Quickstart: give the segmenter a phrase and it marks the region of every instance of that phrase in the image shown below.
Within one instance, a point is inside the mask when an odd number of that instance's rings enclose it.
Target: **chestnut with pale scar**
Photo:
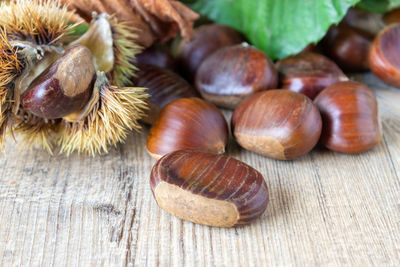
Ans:
[[[245,163],[230,157],[192,150],[179,150],[166,155],[156,162],[151,172],[150,181],[152,192],[159,206],[176,217],[193,222],[210,226],[229,227],[249,223],[263,214],[269,201],[268,189],[263,177],[260,173]]]
[[[231,122],[233,134],[236,140],[243,148],[260,154],[269,157],[282,160],[290,160],[304,155],[311,151],[317,143],[321,135],[322,123],[321,116],[317,108],[309,98],[302,94],[287,90],[268,90],[270,91],[260,92],[245,99],[234,111]]]

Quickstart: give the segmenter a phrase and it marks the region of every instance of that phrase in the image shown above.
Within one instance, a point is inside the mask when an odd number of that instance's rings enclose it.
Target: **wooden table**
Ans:
[[[146,128],[142,134],[132,134],[125,144],[114,149],[107,155],[92,158],[75,154],[68,158],[64,156],[49,156],[44,150],[17,151],[13,139],[9,140],[6,151],[0,158],[0,265],[47,266],[105,265],[164,266],[288,266],[355,265],[400,266],[400,91],[382,84],[371,74],[354,78],[366,82],[377,93],[384,133],[383,142],[371,151],[358,155],[344,155],[319,149],[300,159],[293,161],[280,161],[269,159],[241,149],[231,141],[227,153],[251,165],[263,174],[270,190],[270,204],[263,216],[251,225],[229,229],[207,227],[183,221],[171,216],[159,208],[153,198],[149,184],[149,175],[154,162],[145,151]]]

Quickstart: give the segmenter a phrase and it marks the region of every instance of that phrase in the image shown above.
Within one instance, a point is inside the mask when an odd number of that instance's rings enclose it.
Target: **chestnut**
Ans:
[[[21,95],[21,104],[24,110],[29,112],[39,117],[47,119],[57,119],[81,110],[88,102],[91,96],[96,78],[96,72],[91,53],[86,47],[77,45],[72,47],[65,51],[62,57],[58,59],[33,80],[26,91]]]
[[[277,88],[278,82],[278,76],[274,65],[265,53],[251,46],[245,44],[241,44],[220,49],[203,61],[196,74],[195,84],[197,89],[204,99],[220,107],[232,109],[236,107],[245,97],[258,91]]]
[[[311,44],[313,43],[309,44],[300,51],[299,54],[302,53],[306,53],[313,52],[317,49],[316,48],[315,44]]]
[[[367,32],[374,36],[380,32],[384,26],[384,22],[381,14],[373,13],[357,8],[350,8],[347,12],[344,18],[343,17],[342,23],[345,23],[353,28],[359,29],[363,31]]]
[[[217,24],[210,24],[206,25],[203,25],[195,29],[194,37],[190,42],[182,41],[178,49],[180,69],[188,80],[192,81],[198,68],[204,59],[205,59],[210,55],[221,48],[237,44],[239,44],[244,41],[244,37],[234,29],[228,26]]]
[[[329,149],[335,151],[345,153],[356,153],[365,151],[370,149],[380,142],[382,134],[378,114],[377,100],[372,91],[366,86],[358,82],[350,81],[345,82],[338,82],[328,87],[320,93],[314,101],[321,113],[323,121],[323,127],[321,139],[321,143]]]
[[[204,225],[223,227],[231,227],[249,223],[263,214],[269,202],[268,188],[261,174],[250,166],[238,160],[226,156],[190,150],[180,150],[168,154],[158,160],[152,169],[150,177],[151,189],[158,205],[166,211],[179,218]]]
[[[146,115],[142,120],[146,123],[153,124],[157,118],[162,108],[170,102],[179,98],[190,97],[195,97],[199,96],[196,90],[185,80],[173,72],[156,66],[146,65],[138,65],[139,71],[136,75],[135,82],[135,86],[147,88],[146,92],[150,95],[147,101],[149,108]]]
[[[373,43],[368,58],[370,66],[372,72],[382,80],[387,83],[396,87],[400,88],[400,49],[399,51],[400,43],[400,23],[395,23],[388,26],[378,34]]]
[[[287,90],[270,90],[263,92],[259,92],[245,99],[235,110],[232,116],[232,130],[237,142],[245,149],[276,159],[289,160],[306,154],[316,145],[320,137],[322,125],[321,117],[317,108],[309,98],[302,94]]]
[[[136,62],[135,66],[136,65],[147,65],[158,66],[158,67],[167,69],[175,72],[177,69],[176,62],[171,52],[166,47],[158,45],[153,45],[135,56]]]
[[[332,26],[321,42],[322,48],[325,54],[338,64],[339,67],[345,71],[352,72],[361,72],[369,69],[368,60],[368,54],[374,35],[368,32],[350,26],[345,23],[342,23],[337,26]]]
[[[394,9],[384,15],[383,18],[384,23],[387,25],[395,23],[400,23],[400,8],[395,8],[397,9]]]
[[[322,55],[308,52],[292,56],[277,62],[276,66],[280,75],[280,88],[287,89],[303,94],[313,99],[326,87],[336,82],[348,80],[347,76],[343,73],[337,65],[329,59]]]
[[[151,129],[147,141],[147,149],[150,155],[157,159],[166,154],[181,149],[196,149],[207,152],[214,153],[224,153],[228,138],[228,126],[224,117],[217,107],[198,98],[181,98],[171,102],[163,108],[157,120]]]

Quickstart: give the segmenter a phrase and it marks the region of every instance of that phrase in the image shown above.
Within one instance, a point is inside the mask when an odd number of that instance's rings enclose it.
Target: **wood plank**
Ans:
[[[68,158],[62,155],[51,156],[40,150],[16,150],[14,141],[9,139],[5,152],[0,158],[0,265],[67,266],[73,265],[158,266],[235,266],[298,265],[302,266],[339,265],[373,265],[400,266],[400,91],[382,84],[371,74],[353,76],[355,80],[365,81],[376,92],[379,102],[384,133],[384,141],[371,151],[358,155],[342,155],[319,148],[303,158],[288,162],[269,159],[241,149],[231,140],[227,153],[251,165],[262,173],[269,187],[271,198],[270,204],[263,216],[251,225],[228,229],[207,227],[179,220],[159,209],[153,198],[148,181],[151,168],[155,161],[148,156],[145,150],[146,129],[140,134],[132,134],[124,145],[119,146],[106,155],[93,158],[75,154]],[[226,117],[230,117],[230,112],[225,112]]]

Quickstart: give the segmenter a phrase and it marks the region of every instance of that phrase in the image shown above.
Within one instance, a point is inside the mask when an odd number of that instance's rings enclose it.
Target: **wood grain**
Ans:
[[[261,218],[250,225],[229,229],[207,227],[179,220],[158,208],[152,195],[149,183],[149,175],[154,161],[145,150],[146,129],[142,134],[132,134],[125,144],[113,149],[110,154],[94,158],[74,154],[68,158],[64,156],[49,156],[44,150],[18,151],[13,140],[9,140],[5,153],[0,158],[0,266],[9,266],[242,266],[323,266],[354,265],[400,266],[400,90],[389,87],[379,82],[372,74],[354,77],[360,81],[365,81],[377,93],[383,124],[384,138],[382,143],[371,151],[358,155],[345,155],[318,149],[296,161],[280,161],[269,159],[241,149],[231,141],[228,148],[228,154],[245,162],[261,172],[264,176],[270,192],[270,204]]]

